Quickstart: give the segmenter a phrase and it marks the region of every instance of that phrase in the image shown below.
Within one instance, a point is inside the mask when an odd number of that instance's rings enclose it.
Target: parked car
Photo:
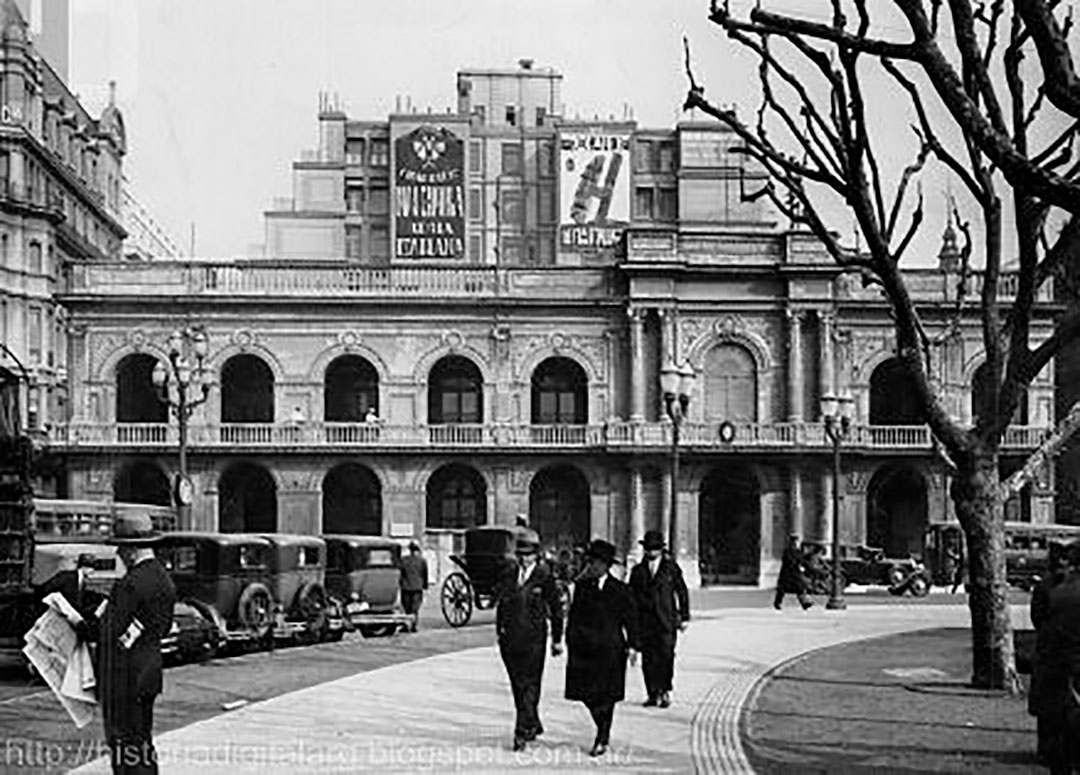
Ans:
[[[327,544],[323,539],[312,535],[264,534],[263,538],[270,543],[269,562],[270,592],[275,602],[273,634],[276,639],[298,638],[309,641],[330,640],[338,638],[337,632],[345,626],[342,611],[335,602],[331,601],[325,587]]]
[[[163,656],[168,663],[175,664],[211,659],[216,655],[222,643],[222,636],[214,622],[203,615],[198,608],[187,602],[177,601],[174,606],[173,621],[169,633],[162,639],[161,650]]]
[[[217,629],[222,644],[260,644],[268,639],[271,631],[276,601],[271,592],[274,584],[270,563],[274,547],[267,539],[252,535],[185,531],[166,534],[155,548],[176,586],[178,599],[194,608]]]
[[[841,556],[841,586],[845,587],[851,584],[886,586],[893,595],[902,595],[909,592],[918,598],[928,594],[931,584],[930,574],[920,560],[914,557],[898,558],[889,558],[883,549],[863,545],[854,547],[847,547],[847,554]],[[826,559],[824,549],[821,545],[808,542],[804,550],[808,558],[807,575],[812,593],[825,594],[830,591],[831,575],[831,558]]]
[[[358,630],[366,637],[389,634],[413,623],[413,616],[405,613],[401,606],[399,593],[402,547],[395,541],[384,537],[352,535],[323,535],[327,548],[326,587],[329,597],[343,610],[344,630]],[[338,630],[334,638],[339,638],[343,630]]]

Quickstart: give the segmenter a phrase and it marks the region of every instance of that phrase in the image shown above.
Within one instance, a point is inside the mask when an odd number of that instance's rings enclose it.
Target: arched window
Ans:
[[[323,534],[338,534],[382,535],[382,510],[381,485],[377,477],[367,467],[353,463],[343,463],[330,470],[324,478],[322,486]]]
[[[706,420],[754,422],[757,418],[757,383],[756,366],[750,353],[740,345],[722,344],[714,347],[706,354],[704,361],[704,412]]]
[[[116,367],[116,421],[120,423],[164,423],[168,421],[167,406],[159,397],[152,381],[152,374],[158,360],[153,356],[145,353],[138,353],[124,357]]]
[[[114,499],[119,502],[166,506],[172,506],[172,497],[168,477],[157,464],[147,461],[137,461],[123,466],[117,473],[114,480]]]
[[[448,356],[443,358],[432,368],[429,378],[429,395],[428,418],[429,424],[478,424],[483,422],[483,381],[481,373],[475,364],[467,358],[459,356]]]
[[[246,462],[238,462],[230,466],[221,476],[218,487],[219,509],[219,532],[230,532],[271,533],[277,531],[277,509],[276,484],[272,475],[262,466]]]
[[[589,483],[576,467],[568,465],[555,465],[544,468],[535,475],[530,483],[529,502],[529,522],[537,531],[544,546],[570,548],[585,544],[589,540],[591,503]]]
[[[221,374],[221,422],[226,423],[272,423],[274,419],[274,375],[265,362],[257,356],[246,354],[232,356],[224,365]]]
[[[360,356],[352,355],[345,355],[335,359],[326,370],[324,385],[324,419],[328,422],[363,422],[370,408],[379,414],[378,395],[378,374],[370,362]]]
[[[586,424],[588,412],[587,399],[587,377],[582,367],[572,359],[561,357],[545,359],[535,370],[532,377],[531,403],[532,424]]]
[[[473,468],[458,463],[442,467],[432,475],[427,487],[427,507],[426,522],[429,529],[461,529],[486,524],[486,485],[481,475]]]
[[[915,386],[915,382],[904,363],[896,357],[879,364],[872,373],[870,381],[870,425],[918,425],[925,422],[924,415]]]

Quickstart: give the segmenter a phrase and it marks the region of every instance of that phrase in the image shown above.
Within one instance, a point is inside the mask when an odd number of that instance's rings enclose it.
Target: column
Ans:
[[[671,496],[672,488],[676,486],[671,474],[670,466],[664,471],[663,478],[663,505],[661,511],[662,516],[661,525],[661,532],[666,541],[670,542],[672,533],[673,518],[674,516],[671,512]]]
[[[666,363],[670,362],[677,363],[677,355],[675,343],[675,314],[673,309],[662,309],[657,311],[660,317],[661,331],[661,355],[660,359],[661,367]]]
[[[644,319],[645,309],[631,308],[628,312],[630,327],[631,359],[631,421],[642,422],[645,418],[646,378],[644,336]]]
[[[834,317],[831,312],[824,310],[818,310],[821,364],[820,369],[820,396],[831,395],[835,393],[835,368],[833,346],[833,329]]]
[[[645,530],[643,479],[640,469],[636,468],[630,468],[630,525],[629,548],[628,554],[632,557],[634,562],[640,561],[642,554],[642,549],[639,542],[643,538]]]
[[[788,379],[789,405],[789,421],[794,422],[802,422],[804,418],[804,376],[802,350],[802,322],[803,312],[789,309],[787,313],[789,322]]]
[[[822,511],[821,511],[823,523],[818,526],[818,532],[820,539],[823,543],[830,544],[832,539],[833,513],[833,480],[830,463],[830,469],[823,475],[822,482]]]

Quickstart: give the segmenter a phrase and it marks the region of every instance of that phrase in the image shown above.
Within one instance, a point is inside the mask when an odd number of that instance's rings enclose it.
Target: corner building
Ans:
[[[149,379],[174,327],[201,324],[209,336],[210,399],[191,417],[189,458],[196,489],[191,528],[230,531],[361,532],[422,539],[442,574],[468,525],[512,522],[525,511],[546,543],[579,543],[603,535],[632,557],[646,529],[663,529],[692,584],[772,584],[788,531],[821,541],[831,538],[831,450],[822,425],[822,397],[849,391],[857,409],[844,457],[842,541],[919,552],[926,524],[952,519],[947,477],[899,367],[887,306],[877,293],[839,270],[811,234],[784,225],[764,202],[742,196],[763,181],[762,173],[733,149],[738,140],[716,124],[687,122],[668,129],[644,129],[631,120],[578,122],[561,115],[562,75],[523,59],[514,70],[464,70],[457,75],[458,111],[441,115],[404,109],[380,121],[353,120],[327,97],[319,107],[319,147],[294,163],[294,193],[266,213],[266,258],[100,263],[75,277],[64,302],[75,325],[72,418],[56,442],[77,497],[169,503],[169,484],[177,469],[177,425],[167,419]],[[954,409],[968,420],[981,357],[978,321],[973,315],[954,328],[948,325],[958,277],[958,253],[951,228],[929,268],[910,271],[909,283],[931,337],[934,379]],[[1053,422],[1053,370],[1039,376],[1007,437],[1003,467],[1014,466]],[[672,429],[662,405],[658,375],[668,362],[689,363],[697,374],[680,445],[682,462],[676,481],[669,476]],[[1053,521],[1053,476],[1048,472],[1008,508],[1017,519]]]

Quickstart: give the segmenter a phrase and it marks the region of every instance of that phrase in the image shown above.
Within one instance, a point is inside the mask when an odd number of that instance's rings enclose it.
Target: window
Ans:
[[[395,565],[392,551],[389,549],[380,549],[374,548],[369,550],[368,557],[367,567],[395,567]]]
[[[53,367],[55,362],[54,347],[54,332],[55,328],[53,311],[50,308],[46,313],[43,333],[45,341],[46,359],[46,363],[49,368]]]
[[[258,546],[242,546],[240,549],[240,566],[243,568],[260,568],[266,566],[266,560],[264,547]]]
[[[513,227],[522,227],[524,220],[524,204],[522,191],[515,189],[501,191],[500,224]]]
[[[374,262],[384,263],[389,261],[390,257],[390,243],[389,228],[384,225],[373,225],[370,231],[371,239],[371,257]]]
[[[349,165],[362,165],[364,157],[365,143],[364,139],[348,139],[346,142],[346,163]]]
[[[358,213],[362,212],[364,208],[365,192],[362,187],[348,187],[346,190],[346,203],[347,211]]]
[[[8,339],[8,303],[6,299],[0,299],[0,341],[6,342]]]
[[[362,256],[362,228],[350,225],[345,227],[345,254],[347,258],[354,259],[360,259]]]
[[[476,263],[480,263],[483,259],[482,252],[482,248],[481,235],[477,234],[471,234],[469,237],[469,259]]]
[[[513,105],[507,105],[505,111],[506,124],[510,126],[516,126],[517,122],[517,108]]]
[[[480,141],[473,141],[469,142],[469,160],[468,165],[470,173],[478,173],[482,172],[482,149]]]
[[[540,224],[545,225],[550,225],[555,222],[556,212],[556,193],[554,189],[549,189],[541,188],[538,193],[538,219]]]
[[[481,190],[478,188],[471,188],[469,191],[469,217],[473,220],[481,220],[483,215],[482,210],[482,205]]]
[[[740,346],[723,344],[716,346],[706,354],[704,369],[705,416],[708,421],[756,422],[756,397],[757,393],[756,366],[750,353]]]
[[[658,144],[659,155],[658,162],[658,172],[673,172],[675,166],[674,159],[675,149],[673,141],[663,141]]]
[[[197,553],[195,547],[180,546],[165,550],[163,559],[163,563],[166,569],[171,572],[194,572],[197,568]]]
[[[555,176],[555,162],[556,156],[553,144],[548,142],[541,142],[537,144],[537,175],[544,178]]]
[[[320,565],[319,558],[319,551],[317,547],[311,546],[300,547],[298,562],[299,566],[304,567],[314,567]]]
[[[476,424],[482,422],[482,378],[475,364],[465,358],[458,356],[448,356],[440,361],[432,371],[429,387],[429,424]]]
[[[587,420],[587,378],[579,365],[570,359],[559,357],[548,359],[538,367],[532,378],[532,424],[584,424]]]
[[[29,271],[34,274],[42,274],[42,248],[40,242],[32,241],[29,246]]]
[[[379,187],[370,189],[370,195],[368,199],[368,214],[374,216],[385,216],[389,214],[389,189],[384,187]]]
[[[643,219],[650,220],[653,216],[653,189],[649,187],[639,187],[635,189],[634,204],[634,217],[638,219]]]
[[[522,258],[522,243],[520,237],[512,236],[502,238],[500,257],[500,263],[507,264],[516,264],[521,262]]]
[[[483,105],[477,105],[474,109],[474,113],[478,119],[478,123],[482,124],[486,124],[486,107]]]
[[[677,188],[659,188],[659,210],[658,219],[662,221],[676,221],[678,216]]]
[[[653,144],[651,141],[639,139],[634,145],[633,152],[633,164],[635,172],[646,172],[650,171],[651,164],[652,148]]]
[[[377,139],[372,141],[370,151],[370,158],[369,162],[371,167],[385,167],[389,166],[389,141],[382,139]]]
[[[0,235],[0,260],[6,265],[9,258],[9,236],[6,232],[1,234]]]
[[[523,160],[522,147],[520,143],[504,143],[502,146],[502,173],[508,175],[522,175]]]
[[[537,127],[543,127],[547,116],[546,107],[542,106],[537,106],[535,109],[535,123]]]
[[[37,363],[41,363],[42,350],[43,324],[43,316],[41,308],[35,306],[30,308],[29,319],[29,353],[31,361]]]

